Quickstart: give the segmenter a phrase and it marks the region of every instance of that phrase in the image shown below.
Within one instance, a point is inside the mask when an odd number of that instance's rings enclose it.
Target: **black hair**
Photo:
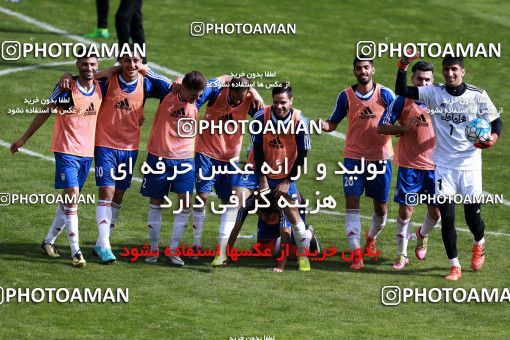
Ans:
[[[251,81],[245,76],[240,76],[242,77],[233,77],[230,83],[230,89],[241,92],[246,89],[249,89],[251,85]]]
[[[462,68],[464,68],[464,59],[463,57],[447,56],[443,59],[442,63],[442,67],[447,66],[458,65]]]
[[[291,87],[289,82],[282,82],[284,83],[280,83],[279,86],[273,87],[272,92],[272,96],[274,96],[280,94],[287,93],[287,94],[289,98],[293,98],[292,87]]]
[[[433,72],[434,67],[432,63],[426,61],[420,60],[413,65],[412,70],[413,73],[418,70],[419,71],[429,71]]]
[[[360,56],[356,56],[353,61],[353,67],[355,68],[358,63],[364,61],[368,61],[373,67],[373,61],[369,56],[365,55],[358,55]]]
[[[185,75],[182,81],[183,86],[192,91],[200,91],[204,89],[206,85],[207,80],[203,74],[197,71],[191,71]]]

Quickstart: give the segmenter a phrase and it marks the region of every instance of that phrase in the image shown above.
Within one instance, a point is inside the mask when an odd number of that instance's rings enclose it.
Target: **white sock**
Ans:
[[[202,236],[206,213],[205,209],[198,211],[194,209],[193,212],[193,239],[194,237],[193,245],[196,246],[202,246]]]
[[[397,257],[402,255],[407,257],[407,252],[408,240],[407,236],[410,219],[404,220],[403,220],[399,217],[397,217],[396,235],[397,253]]]
[[[103,200],[99,200],[96,209],[96,221],[98,229],[98,237],[96,242],[96,246],[100,247],[100,251],[106,248],[110,249],[111,247],[109,239],[110,232],[111,214],[111,201]]]
[[[64,209],[66,220],[66,226],[68,234],[68,239],[70,244],[71,252],[71,256],[74,256],[78,252],[79,248],[79,242],[78,221],[77,208],[72,208],[64,207]]]
[[[307,237],[306,228],[305,224],[301,219],[296,225],[292,225],[292,229],[295,242],[299,252],[303,254],[305,248],[309,249],[310,238],[309,240]]]
[[[360,248],[361,221],[359,213],[359,209],[347,209],[345,219],[345,228],[347,237],[349,242],[349,246],[350,250],[355,250]]]
[[[476,241],[474,240],[473,244],[476,245],[481,245],[485,244],[485,240],[483,237],[480,241]]]
[[[432,230],[438,226],[439,221],[435,221],[427,214],[421,227],[420,228],[419,232],[422,237],[426,237]]]
[[[179,213],[174,216],[173,229],[173,233],[172,238],[170,242],[170,248],[171,250],[175,250],[179,245],[183,237],[184,232],[189,218],[190,212],[190,210],[183,210],[183,211]]]
[[[306,238],[309,240],[311,240],[312,236],[312,233],[310,229],[306,229],[305,235],[306,233]]]
[[[455,266],[461,268],[460,263],[457,257],[456,258],[450,259],[449,258],[449,263],[450,267],[451,267]]]
[[[151,250],[158,250],[159,248],[158,244],[159,240],[161,225],[162,225],[161,206],[157,205],[150,204],[148,211],[148,227],[149,239],[151,247]]]
[[[235,225],[239,208],[228,208],[221,216],[220,222],[219,233],[219,237],[218,242],[220,250],[219,257],[226,257],[226,249],[230,235]]]
[[[368,234],[369,238],[374,239],[378,236],[384,227],[386,223],[387,216],[386,212],[383,216],[380,216],[373,212],[371,228],[369,230]]]
[[[51,226],[49,229],[44,241],[46,243],[54,244],[58,236],[62,231],[65,227],[66,220],[64,212],[64,208],[62,204],[59,204],[55,213],[55,215]]]
[[[114,230],[116,225],[120,212],[122,206],[113,202],[111,204],[111,214],[110,235]]]

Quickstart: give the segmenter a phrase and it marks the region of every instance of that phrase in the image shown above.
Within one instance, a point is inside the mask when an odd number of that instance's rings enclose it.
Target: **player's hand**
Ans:
[[[143,117],[140,117],[138,122],[140,127],[141,126],[142,126],[145,120],[145,116],[141,116]]]
[[[64,74],[59,81],[59,87],[61,91],[64,91],[71,90],[71,83],[73,75],[72,74],[67,72],[67,73]]]
[[[288,192],[290,185],[290,181],[286,180],[284,180],[275,187],[274,192],[274,196],[277,198],[281,197],[280,196],[288,194]]]
[[[179,93],[182,86],[182,83],[183,77],[177,77],[172,83],[170,87],[171,90],[177,93]]]
[[[330,128],[330,123],[329,125],[328,121],[324,121],[324,120],[320,118],[315,120],[316,125],[321,127],[321,130],[327,132],[331,131]]]
[[[256,108],[258,110],[262,109],[264,106],[264,101],[262,97],[255,91],[251,91],[252,97],[252,107]]]
[[[476,147],[480,149],[486,149],[492,147],[497,141],[499,137],[496,133],[492,133],[490,139],[486,141],[481,141],[473,145]]]
[[[149,67],[145,64],[141,64],[138,69],[138,71],[141,75],[146,76],[149,70]]]
[[[249,88],[249,92],[252,96],[252,100],[251,103],[252,107],[258,110],[262,109],[264,106],[264,101],[263,99],[257,91],[257,90],[251,87]]]
[[[24,145],[26,141],[22,138],[19,139],[11,144],[10,148],[10,152],[13,154],[19,151],[17,150]]]
[[[420,54],[417,52],[409,57],[408,57],[404,55],[401,57],[397,63],[397,66],[399,70],[403,71],[407,71],[408,66],[410,63],[412,61],[416,59],[420,58]],[[405,52],[408,54],[409,54],[413,51],[409,49]]]
[[[259,192],[261,193],[269,190],[269,187],[268,182],[266,176],[259,176]]]

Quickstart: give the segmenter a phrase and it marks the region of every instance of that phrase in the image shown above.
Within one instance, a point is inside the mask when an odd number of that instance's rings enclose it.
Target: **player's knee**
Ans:
[[[387,211],[387,203],[385,203],[377,201],[374,200],[374,210],[375,214],[379,216],[383,216],[386,215]]]
[[[438,207],[434,207],[430,206],[428,209],[428,215],[430,219],[436,222],[439,221],[439,220],[441,217],[440,211]]]
[[[116,191],[112,199],[112,202],[118,205],[121,205],[123,200],[124,192],[125,191],[120,191],[118,192]]]
[[[201,195],[197,195],[195,198],[194,202],[195,204],[193,208],[194,211],[197,212],[201,212],[205,210],[205,205],[207,201],[207,199],[204,200]]]
[[[115,187],[113,186],[102,186],[100,187],[99,188],[99,199],[102,200],[106,200],[113,201],[115,191]],[[115,201],[114,201],[115,203],[119,204],[121,204]]]
[[[360,205],[360,197],[358,196],[346,196],[346,209],[359,209]]]
[[[404,220],[408,220],[412,217],[413,211],[413,207],[402,204],[399,207],[399,211],[398,215],[400,219]]]

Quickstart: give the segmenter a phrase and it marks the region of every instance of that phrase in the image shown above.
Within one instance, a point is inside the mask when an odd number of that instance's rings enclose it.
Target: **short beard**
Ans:
[[[361,85],[366,85],[372,80],[370,79],[369,79],[366,81],[361,78],[359,78],[358,81]]]
[[[94,79],[94,75],[88,76],[85,74],[81,74],[81,76],[80,74],[81,78],[86,80],[89,81]]]

